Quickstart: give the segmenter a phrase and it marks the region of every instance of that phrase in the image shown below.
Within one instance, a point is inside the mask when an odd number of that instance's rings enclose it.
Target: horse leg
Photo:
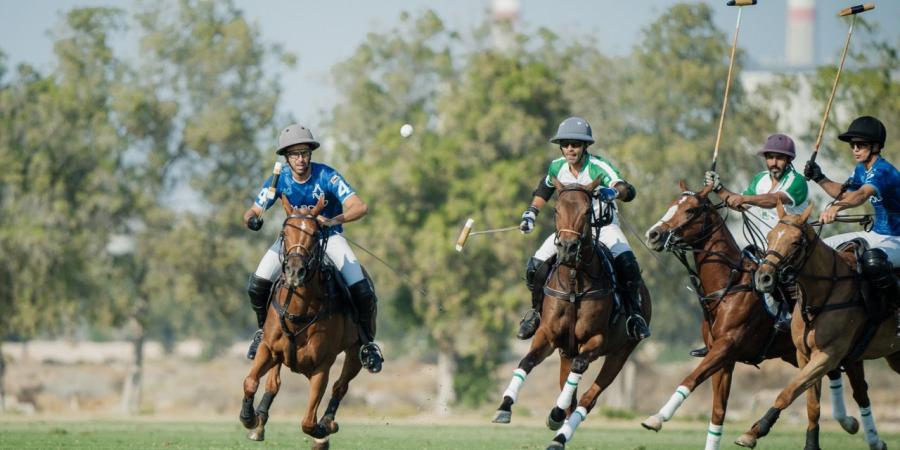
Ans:
[[[328,431],[324,425],[317,423],[317,410],[324,395],[328,382],[330,363],[318,366],[309,378],[309,396],[307,408],[305,415],[301,422],[301,428],[304,433],[316,439],[318,444],[322,440],[328,435]]]
[[[719,450],[730,391],[732,379],[733,371],[735,363],[731,361],[712,375],[712,379],[713,401],[710,421],[707,432],[707,437],[705,450]]]
[[[356,377],[362,368],[362,364],[359,358],[359,345],[345,351],[345,358],[340,376],[333,384],[331,398],[323,416],[318,423],[327,429],[329,434],[338,433],[339,427],[335,419],[336,412],[342,400],[348,391],[350,381]]]
[[[555,449],[563,449],[566,443],[571,440],[577,428],[585,419],[587,415],[595,406],[600,394],[611,384],[621,370],[637,343],[625,346],[614,353],[607,355],[597,376],[589,389],[579,399],[577,408],[561,426],[547,448],[548,450]],[[572,374],[579,370],[583,374],[589,360],[580,355],[573,360]],[[571,382],[571,377],[567,382]],[[558,409],[554,408],[554,412]]]
[[[492,421],[494,423],[501,423],[506,424],[511,422],[511,407],[516,400],[520,389],[530,371],[552,353],[553,349],[552,345],[543,332],[539,329],[532,342],[530,350],[520,362],[517,369],[515,369],[508,386],[503,394],[503,399]]]
[[[571,370],[572,362],[572,358],[560,355],[559,380],[559,390],[563,389],[568,378],[569,373]],[[573,394],[572,400],[569,406],[565,411],[566,415],[571,414],[575,409],[577,405],[576,397],[577,395],[577,387]]]
[[[835,368],[839,362],[836,358],[832,358],[829,353],[844,354],[837,352],[827,352],[816,349],[807,363],[805,356],[798,351],[798,359],[801,369],[792,379],[787,387],[783,389],[776,399],[773,405],[760,420],[755,423],[749,430],[735,441],[737,445],[750,448],[754,448],[759,438],[767,435],[777,420],[781,411],[785,409],[802,393],[821,380],[825,373]]]
[[[868,387],[865,379],[863,362],[859,361],[850,365],[845,369],[853,391],[853,397],[859,408],[863,425],[865,439],[871,450],[882,450],[887,448],[885,444],[878,435],[871,409],[871,404],[867,393]]]
[[[806,441],[804,450],[821,450],[819,446],[819,431],[820,407],[821,385],[821,378],[818,378],[807,390],[807,405],[808,425],[806,435]]]
[[[262,399],[257,407],[255,414],[257,418],[255,427],[249,431],[247,437],[252,440],[256,441],[260,441],[264,440],[265,430],[265,426],[268,420],[269,416],[268,412],[272,402],[280,390],[281,382],[280,372],[281,368],[281,364],[274,364],[268,371],[266,377],[266,388]]]
[[[678,409],[696,387],[708,378],[728,365],[733,367],[734,363],[733,353],[735,340],[727,335],[714,341],[708,353],[691,373],[680,384],[667,402],[658,412],[644,420],[641,425],[648,430],[660,431],[664,423],[670,420]]]
[[[852,416],[847,416],[846,411],[843,394],[843,387],[841,373],[838,369],[827,373],[829,380],[829,388],[832,407],[832,416],[841,426],[844,430],[850,434],[855,434],[859,428],[859,422]],[[854,397],[856,396],[857,387],[853,387]]]
[[[259,386],[259,382],[262,374],[268,372],[270,368],[276,364],[275,360],[271,356],[271,351],[264,342],[260,347],[257,355],[252,364],[250,371],[243,381],[243,389],[244,395],[241,410],[239,416],[239,420],[245,428],[250,429],[257,427],[258,418],[253,409],[254,399]]]

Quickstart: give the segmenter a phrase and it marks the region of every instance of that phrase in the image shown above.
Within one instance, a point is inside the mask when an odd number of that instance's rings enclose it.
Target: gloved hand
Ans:
[[[804,176],[807,180],[811,180],[817,183],[825,178],[820,167],[815,161],[809,160],[806,164],[803,172]]]
[[[613,201],[617,198],[619,193],[616,189],[607,187],[602,187],[597,190],[597,197],[600,201],[608,203]]]
[[[712,191],[717,192],[721,190],[723,186],[722,186],[719,175],[716,171],[706,171],[704,178],[706,186],[712,186]]]
[[[539,210],[533,206],[529,206],[529,208],[524,211],[522,215],[522,220],[519,227],[523,234],[527,234],[533,231],[535,222],[536,216]]]
[[[259,231],[262,227],[264,222],[263,218],[255,215],[254,215],[249,218],[247,222],[247,226],[250,230],[255,231]]]

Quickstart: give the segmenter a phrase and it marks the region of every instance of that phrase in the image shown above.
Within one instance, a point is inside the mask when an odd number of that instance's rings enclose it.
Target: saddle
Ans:
[[[320,270],[322,278],[324,291],[327,298],[327,302],[334,306],[334,310],[350,314],[354,322],[358,324],[359,320],[358,312],[353,301],[346,281],[332,261],[325,255]],[[362,271],[365,279],[370,285],[374,285],[367,271],[363,266]]]
[[[573,300],[571,293],[566,292],[562,292],[550,287],[549,283],[556,271],[555,261],[556,257],[555,255],[546,262],[554,265],[544,282],[543,289],[544,295],[550,296],[558,299],[573,303],[590,300],[597,300],[613,293],[613,310],[610,316],[610,325],[615,324],[621,314],[621,303],[619,291],[617,287],[617,281],[613,263],[614,259],[610,250],[600,242],[595,242],[594,247],[595,253],[598,255],[603,269],[610,278],[612,289],[606,289],[580,292]]]

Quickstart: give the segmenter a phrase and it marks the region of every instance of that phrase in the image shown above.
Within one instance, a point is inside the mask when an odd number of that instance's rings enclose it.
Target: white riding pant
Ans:
[[[852,239],[861,238],[868,242],[870,248],[879,248],[885,251],[894,268],[900,267],[900,236],[896,236],[884,235],[873,232],[850,232],[829,237],[823,240],[826,244],[835,249],[839,245]]]
[[[601,228],[599,232],[599,239],[611,252],[614,258],[625,252],[631,251],[631,248],[624,234],[618,224],[614,222]],[[557,253],[557,249],[555,243],[555,233],[547,237],[543,243],[533,256],[542,261],[546,261]]]
[[[348,286],[352,285],[364,279],[362,268],[354,253],[345,238],[339,234],[334,234],[329,237],[325,251],[326,255],[334,264],[340,272]],[[255,275],[273,282],[281,272],[281,263],[280,256],[282,248],[280,236],[267,251],[261,260],[256,270]]]

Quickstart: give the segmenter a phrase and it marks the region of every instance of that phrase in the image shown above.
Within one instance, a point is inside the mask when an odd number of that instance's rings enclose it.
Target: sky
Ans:
[[[490,0],[336,0],[315,2],[303,0],[234,0],[250,22],[259,26],[264,40],[270,43],[280,43],[298,56],[298,67],[282,74],[285,90],[281,110],[303,123],[315,127],[322,121],[323,113],[333,106],[336,93],[329,79],[329,68],[350,56],[365,39],[368,32],[386,32],[397,23],[401,11],[416,13],[430,8],[436,11],[449,28],[465,32],[483,21],[490,9]],[[632,0],[627,2],[604,0],[521,0],[519,28],[527,32],[542,27],[550,28],[564,39],[593,38],[605,54],[626,55],[641,37],[642,30],[678,0]],[[34,65],[41,70],[49,70],[53,61],[51,32],[61,21],[62,14],[72,8],[86,6],[115,6],[128,10],[135,9],[135,0],[0,0],[0,48],[6,55],[10,67],[23,62]],[[749,68],[784,68],[784,41],[787,2],[780,0],[760,0],[758,5],[744,9],[738,46],[746,51],[750,59]],[[818,64],[837,61],[847,32],[847,22],[836,17],[836,11],[851,4],[844,0],[816,0],[815,60]],[[874,11],[865,13],[866,19],[879,25],[880,37],[900,43],[900,0],[881,0]],[[736,8],[725,6],[725,0],[706,1],[713,7],[716,23],[731,39],[737,15]],[[134,53],[133,44],[122,43],[123,51]]]

